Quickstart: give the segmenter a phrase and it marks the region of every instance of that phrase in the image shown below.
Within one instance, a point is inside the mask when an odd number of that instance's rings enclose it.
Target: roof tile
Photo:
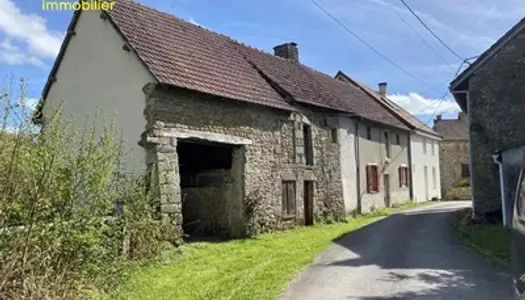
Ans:
[[[160,83],[185,88],[228,98],[250,102],[283,109],[294,110],[293,106],[267,82],[260,72],[285,91],[297,102],[319,106],[343,112],[353,113],[373,121],[405,129],[407,127],[360,88],[342,82],[298,63],[269,54],[245,45],[230,38],[213,32],[170,15],[127,0],[116,0],[117,5],[109,12],[109,16],[150,71]]]

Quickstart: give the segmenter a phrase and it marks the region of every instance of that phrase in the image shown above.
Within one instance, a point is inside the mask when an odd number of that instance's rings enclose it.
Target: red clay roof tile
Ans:
[[[117,5],[109,12],[109,16],[150,71],[161,84],[172,85],[219,96],[289,110],[294,110],[293,106],[267,82],[267,77],[298,102],[323,107],[338,111],[356,114],[370,120],[404,129],[409,129],[360,88],[350,85],[298,63],[269,54],[245,45],[223,35],[218,34],[170,15],[127,0],[116,0]]]

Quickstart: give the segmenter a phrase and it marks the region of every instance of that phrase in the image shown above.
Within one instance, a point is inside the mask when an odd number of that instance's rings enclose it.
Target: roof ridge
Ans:
[[[278,56],[202,26],[185,20],[172,14],[129,0],[113,0],[119,2],[121,6],[107,13],[124,36],[128,36],[139,57],[143,55],[146,66],[161,84],[171,85],[231,99],[246,101],[289,110],[293,108],[280,91],[282,89],[297,102],[337,111],[354,113],[372,121],[408,130],[410,129],[382,104],[377,102],[360,88],[346,84],[313,67]],[[140,26],[140,31],[134,30],[136,26]]]
[[[243,42],[221,33],[211,30],[200,25],[195,24],[175,15],[160,10],[152,7],[147,6],[133,0],[114,0],[117,1],[125,1],[133,3],[135,5],[139,6],[143,9],[150,10],[154,11],[163,15],[181,22],[189,26],[197,27],[207,32],[221,37],[233,43],[249,49],[254,50],[271,58],[280,60],[300,66],[309,70],[320,74],[324,76],[328,79],[332,80],[339,83],[339,81],[328,74],[323,72],[319,70],[304,64],[299,61],[295,62],[289,59],[272,54],[262,49],[246,44]]]
[[[347,79],[352,82],[352,84],[356,85],[367,93],[371,94],[372,97],[374,97],[380,101],[383,101],[386,105],[393,106],[389,109],[393,109],[393,113],[414,127],[414,130],[425,130],[432,134],[439,135],[439,133],[422,121],[413,115],[408,111],[390,99],[386,96],[381,95],[380,93],[369,87],[365,84],[351,77],[343,71],[339,70],[338,73],[339,74]],[[401,114],[405,113],[412,117],[415,121],[421,123],[419,124],[412,124],[413,121],[407,119],[407,117]],[[418,126],[421,124],[424,126]],[[395,110],[400,110],[399,112]]]

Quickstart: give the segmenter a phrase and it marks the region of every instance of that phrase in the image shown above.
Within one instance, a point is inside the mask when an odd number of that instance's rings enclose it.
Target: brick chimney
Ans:
[[[458,116],[458,120],[467,120],[467,118],[468,118],[466,113],[464,112],[459,112]]]
[[[284,58],[289,59],[295,62],[299,62],[299,56],[297,44],[294,42],[289,42],[291,43],[287,43],[280,45],[274,47],[274,55],[277,56]]]
[[[438,114],[440,115],[436,115],[436,117],[434,121],[434,123],[435,123],[441,120],[442,119],[442,115]]]
[[[378,90],[380,94],[380,95],[385,96],[387,95],[387,82],[380,82],[378,85]]]

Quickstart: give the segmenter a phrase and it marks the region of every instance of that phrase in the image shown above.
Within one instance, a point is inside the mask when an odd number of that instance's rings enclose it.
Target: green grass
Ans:
[[[453,224],[454,232],[460,242],[472,248],[477,252],[493,261],[497,265],[505,270],[509,270],[510,256],[510,230],[498,224],[473,224],[469,222],[469,217],[471,212],[470,208],[459,212]]]
[[[286,285],[298,271],[312,262],[318,253],[327,248],[334,240],[347,233],[356,230],[381,219],[390,213],[418,205],[413,203],[407,203],[391,209],[381,209],[369,215],[350,219],[348,223],[322,224],[263,235],[257,238],[216,243],[206,242],[185,245],[176,250],[170,250],[164,253],[160,263],[158,262],[132,268],[127,279],[120,287],[114,298],[129,299],[182,299],[186,300],[199,299],[276,299]]]

